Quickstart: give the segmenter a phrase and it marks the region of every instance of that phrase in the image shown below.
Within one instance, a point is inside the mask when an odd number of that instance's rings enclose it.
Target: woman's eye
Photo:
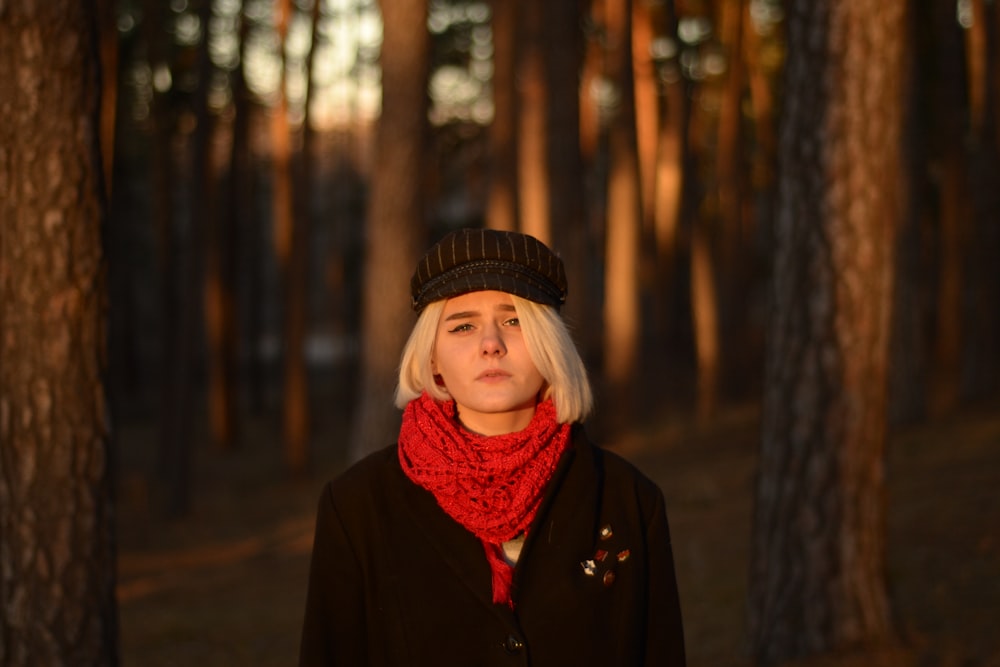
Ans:
[[[472,325],[468,323],[464,323],[456,326],[450,329],[449,328],[449,333],[457,333],[469,331],[472,329]]]
[[[505,327],[506,326],[519,326],[520,322],[519,323],[519,318],[510,318],[504,322]]]

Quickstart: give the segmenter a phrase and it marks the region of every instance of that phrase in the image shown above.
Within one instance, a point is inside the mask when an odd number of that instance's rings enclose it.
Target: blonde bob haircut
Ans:
[[[540,304],[511,294],[528,353],[545,382],[541,399],[553,398],[557,421],[563,423],[583,421],[593,408],[593,395],[584,364],[564,322],[554,307]],[[444,308],[445,300],[439,300],[427,305],[421,313],[403,349],[395,398],[396,407],[403,408],[425,390],[433,397],[445,401],[450,400],[448,393],[438,385],[431,370],[431,361],[439,322]]]

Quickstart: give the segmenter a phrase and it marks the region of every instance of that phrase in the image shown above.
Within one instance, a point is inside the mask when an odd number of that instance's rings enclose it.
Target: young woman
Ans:
[[[567,296],[563,263],[549,248],[528,235],[470,228],[447,235],[419,263],[411,283],[413,307],[420,314],[402,354],[396,402],[404,411],[398,443],[369,456],[326,485],[319,503],[300,655],[300,665],[403,666],[541,665],[684,666],[685,658],[681,617],[665,504],[660,489],[625,460],[589,442],[581,423],[592,408],[592,394],[582,361],[557,310]]]

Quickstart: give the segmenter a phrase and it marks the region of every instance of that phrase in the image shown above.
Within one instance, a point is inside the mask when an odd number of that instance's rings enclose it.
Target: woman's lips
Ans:
[[[490,381],[499,381],[510,377],[511,374],[505,371],[498,369],[490,369],[480,373],[476,378],[476,380],[489,382]]]

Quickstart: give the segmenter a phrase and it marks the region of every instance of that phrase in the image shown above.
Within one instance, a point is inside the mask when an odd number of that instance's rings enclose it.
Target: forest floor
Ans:
[[[283,466],[273,424],[251,429],[241,451],[227,454],[200,448],[195,468],[194,510],[188,519],[169,521],[158,517],[150,458],[140,443],[153,441],[148,427],[124,426],[119,433],[121,460],[119,500],[119,602],[123,667],[289,666],[295,665],[316,502],[322,483],[340,468],[333,456],[318,456],[307,479],[282,477]],[[901,641],[891,648],[803,662],[810,667],[1000,667],[1000,400],[900,430],[892,436],[889,452],[888,576]],[[747,667],[745,611],[753,493],[758,433],[755,407],[732,408],[703,428],[673,417],[613,445],[659,483],[667,498],[691,667]]]

